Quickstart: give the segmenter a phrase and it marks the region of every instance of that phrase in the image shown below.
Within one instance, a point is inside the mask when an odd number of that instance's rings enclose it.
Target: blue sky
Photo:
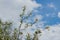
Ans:
[[[36,0],[37,3],[42,4],[42,8],[40,8],[36,9],[40,12],[37,13],[43,16],[43,20],[41,21],[46,21],[45,25],[50,25],[59,24],[60,22],[60,18],[58,17],[58,13],[60,10],[60,0]],[[53,5],[55,7],[50,7],[47,5]],[[48,16],[45,15],[50,15]]]

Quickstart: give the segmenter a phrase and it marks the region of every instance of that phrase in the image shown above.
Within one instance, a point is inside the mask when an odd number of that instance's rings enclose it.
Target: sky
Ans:
[[[60,22],[60,16],[59,18],[60,14],[59,16],[60,12],[60,7],[59,3],[60,1],[58,0],[35,0],[38,2],[36,3],[42,4],[42,8],[40,9],[38,8],[39,13],[37,14],[42,14],[40,15],[44,16],[43,21],[47,21],[46,25],[50,25],[59,24]]]
[[[25,15],[29,14],[32,10],[33,11],[32,14],[32,15],[28,20],[27,22],[33,22],[36,18],[39,19],[38,24],[37,22],[34,26],[33,24],[33,27],[30,28],[30,27],[23,31],[24,32],[25,31],[24,35],[25,34],[28,32],[32,34],[34,30],[40,28],[42,32],[42,35],[39,40],[60,40],[60,0],[0,0],[0,19],[2,19],[4,21],[12,21],[13,23],[13,25],[14,27],[19,26],[19,16],[22,12],[22,7],[25,6],[26,6],[26,8]],[[46,30],[48,29],[42,29],[48,26],[49,26],[50,27],[49,30],[51,31]],[[24,29],[25,23],[23,24],[21,29]],[[24,40],[24,39],[23,38],[23,40]]]

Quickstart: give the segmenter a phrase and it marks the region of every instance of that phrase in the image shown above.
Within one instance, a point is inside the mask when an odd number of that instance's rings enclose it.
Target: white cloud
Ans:
[[[60,40],[60,24],[56,25],[49,26],[51,27],[49,29],[51,30],[47,31],[46,29],[42,31],[42,37],[41,35],[39,40]]]
[[[47,17],[53,17],[51,18],[56,17],[56,13],[49,13],[45,14],[46,16]]]
[[[36,28],[36,26],[34,24],[33,27],[30,27],[23,31],[24,33],[23,38],[25,38],[25,36],[28,32],[33,38],[33,34],[36,29],[40,29],[42,32],[39,36],[38,34],[39,40],[60,40],[60,24],[56,24],[56,25],[49,26],[49,30],[40,28]],[[30,30],[33,29],[35,30]]]
[[[19,14],[22,13],[22,8],[25,4],[26,8],[26,13],[25,11],[26,14],[32,11],[32,9],[33,11],[35,7],[36,8],[42,6],[34,1],[30,0],[0,0],[0,17],[3,21],[10,20],[11,20],[17,24],[15,26],[19,24]]]
[[[60,12],[58,12],[58,16],[60,19]]]
[[[47,4],[47,6],[56,10],[57,9],[55,5],[53,4],[55,3],[51,3]]]
[[[41,35],[37,35],[39,36],[39,40],[60,40],[60,24],[56,24],[56,25],[49,26],[49,32],[47,29],[37,28],[36,27],[34,24],[33,27],[30,27],[23,31],[24,33],[23,39],[24,37],[25,39],[25,35],[28,33],[31,34],[32,38],[33,36],[33,34],[36,29],[40,29],[42,31]],[[33,29],[35,30],[30,30]]]
[[[53,8],[56,7],[51,3],[47,5],[50,7]]]
[[[45,15],[48,17],[51,15],[47,14]]]

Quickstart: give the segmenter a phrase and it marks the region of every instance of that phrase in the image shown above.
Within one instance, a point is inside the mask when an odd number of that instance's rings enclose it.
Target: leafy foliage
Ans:
[[[30,34],[28,32],[26,40],[31,40]]]
[[[14,29],[15,30],[12,30],[13,26],[12,28],[12,23],[10,22],[2,22],[2,20],[0,20],[0,40],[21,40],[23,39],[19,37],[24,34],[23,33],[22,31],[21,33],[21,29],[23,22],[24,24],[24,20],[29,18],[32,14],[32,12],[29,13],[28,16],[23,16],[26,14],[24,14],[26,9],[26,5],[25,7],[24,5],[22,14],[20,14],[20,26],[19,27]],[[29,33],[27,33],[26,40],[38,40],[38,34],[42,32],[40,30],[36,30],[38,31],[35,31],[34,36],[32,39]],[[28,28],[30,26],[28,24],[30,23],[26,23],[26,26],[24,27]],[[31,26],[37,22],[38,20],[37,18],[32,25],[31,23]]]

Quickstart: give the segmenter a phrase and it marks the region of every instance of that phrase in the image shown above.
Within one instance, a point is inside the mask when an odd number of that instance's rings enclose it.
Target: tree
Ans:
[[[26,40],[31,40],[30,34],[28,32]]]
[[[32,40],[38,40],[38,34],[42,33],[41,30],[39,30],[37,29],[34,34],[34,36]]]
[[[1,19],[0,21],[0,40],[23,40],[19,37],[24,34],[23,33],[22,31],[21,33],[21,29],[22,25],[26,19],[28,19],[32,14],[32,12],[30,12],[27,16],[24,14],[26,9],[26,6],[24,6],[22,11],[23,11],[21,15],[20,13],[20,26],[18,28],[14,28],[14,30],[12,30],[13,26],[12,28],[12,22],[7,22],[9,21],[3,22],[2,21]],[[38,33],[42,33],[40,32],[42,31],[38,30],[34,33],[34,35],[33,39],[31,37],[29,33],[27,33],[26,40],[34,40],[38,40]],[[27,23],[26,24],[25,28],[28,28],[29,26],[29,24],[32,24],[30,26],[35,25],[33,24],[37,23],[38,19],[34,19],[36,20],[32,23]]]
[[[12,29],[10,28],[12,23],[10,22],[2,22],[2,20],[0,20],[0,40],[10,40],[10,33],[11,31],[10,30]]]

